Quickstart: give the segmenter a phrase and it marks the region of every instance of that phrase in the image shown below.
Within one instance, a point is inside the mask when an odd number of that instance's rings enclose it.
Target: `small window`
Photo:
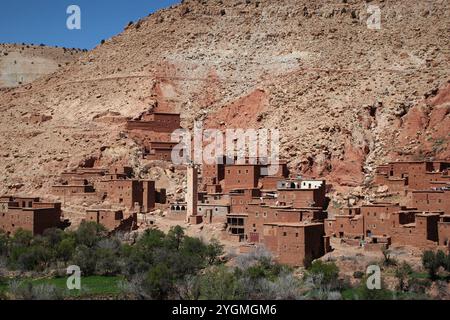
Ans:
[[[287,236],[287,233],[285,232],[283,232],[283,236]]]

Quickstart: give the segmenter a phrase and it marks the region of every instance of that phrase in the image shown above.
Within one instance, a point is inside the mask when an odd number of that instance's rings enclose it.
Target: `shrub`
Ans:
[[[8,288],[9,288],[8,292],[12,299],[21,300],[57,300],[62,299],[63,295],[62,291],[57,288],[56,286],[47,284],[39,284],[35,285],[30,282],[25,282],[14,280],[9,283]]]
[[[431,279],[435,279],[436,278],[436,274],[439,267],[439,262],[437,258],[435,253],[432,251],[428,250],[423,252],[422,259],[422,264],[423,266],[427,271]]]
[[[165,238],[166,245],[167,247],[172,249],[179,250],[183,241],[185,237],[184,230],[181,226],[177,225],[177,226],[171,228]]]
[[[315,260],[312,264],[308,271],[309,275],[315,278],[315,277],[320,278],[322,284],[333,288],[337,287],[338,282],[339,270],[338,266],[334,262],[326,263],[320,260]]]
[[[162,231],[153,229],[147,229],[138,240],[137,245],[138,248],[149,251],[153,249],[153,248],[160,247],[162,246],[165,235]]]
[[[100,224],[93,222],[87,222],[83,221],[75,233],[76,243],[78,244],[84,245],[88,247],[93,247],[99,241],[107,235],[106,229]]]
[[[391,252],[385,245],[382,249],[383,259],[383,265],[386,266],[393,266],[397,265],[397,261],[391,257]]]
[[[86,247],[85,245],[81,245],[76,248],[72,261],[73,264],[79,266],[83,276],[91,275],[95,272],[97,259],[95,252],[95,249]]]
[[[116,274],[120,272],[120,249],[121,243],[116,239],[101,239],[97,245],[96,254],[95,252],[96,260],[96,274],[103,275],[112,275]]]
[[[9,242],[7,234],[1,231],[0,232],[0,256],[6,256],[8,253],[8,248]]]
[[[404,291],[406,283],[409,278],[413,272],[412,268],[407,262],[403,262],[400,266],[396,268],[395,273],[395,277],[397,278],[398,282],[398,287],[400,291]]]
[[[207,245],[206,250],[206,254],[207,262],[209,265],[213,265],[217,263],[220,256],[223,255],[224,251],[224,246],[216,239],[212,239],[210,243]]]
[[[260,261],[265,260],[271,260],[273,255],[262,246],[257,246],[256,249],[246,254],[239,255],[236,259],[236,264],[238,268],[244,270],[257,263]]]
[[[207,270],[201,279],[200,290],[202,299],[213,300],[233,300],[242,299],[244,290],[241,283],[234,273],[225,267],[223,266],[216,266]]]
[[[365,273],[361,271],[356,271],[353,273],[353,277],[356,279],[362,279],[365,275]]]
[[[367,287],[366,282],[367,281],[361,281],[360,285],[356,291],[353,296],[354,299],[359,300],[391,300],[395,299],[395,294],[392,292],[382,287],[381,289],[374,289],[372,290]]]
[[[150,269],[147,273],[141,284],[142,291],[146,293],[148,297],[152,299],[156,299],[160,300],[167,299],[174,289],[174,280],[173,275],[169,270],[168,266],[162,264],[158,264]]]
[[[75,244],[75,239],[71,237],[67,237],[59,242],[55,249],[56,251],[56,257],[66,263],[68,261],[72,258],[75,251],[76,243]]]

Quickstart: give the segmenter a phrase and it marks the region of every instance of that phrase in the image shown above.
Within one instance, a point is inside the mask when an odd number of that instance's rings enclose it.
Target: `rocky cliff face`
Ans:
[[[139,147],[122,132],[120,117],[132,117],[152,107],[162,111],[181,112],[184,127],[192,127],[193,119],[203,119],[209,127],[267,127],[280,129],[283,153],[289,160],[291,170],[300,174],[326,177],[338,189],[369,182],[374,166],[386,160],[437,158],[449,158],[450,118],[449,80],[450,60],[448,47],[450,7],[448,1],[421,1],[415,4],[405,0],[379,2],[382,22],[380,31],[369,29],[366,24],[368,3],[362,1],[250,0],[196,1],[192,0],[153,14],[125,28],[123,32],[49,76],[17,89],[3,90],[0,97],[1,162],[0,192],[45,192],[61,170],[93,159],[98,162],[129,161],[145,176],[150,166],[141,160]],[[158,173],[171,180],[170,170]]]

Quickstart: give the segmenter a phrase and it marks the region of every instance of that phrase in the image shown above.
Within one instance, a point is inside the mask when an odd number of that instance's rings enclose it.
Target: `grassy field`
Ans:
[[[31,282],[34,285],[46,284],[54,286],[63,292],[65,296],[77,298],[103,296],[105,297],[110,296],[117,296],[120,292],[120,287],[119,285],[123,278],[118,276],[112,277],[98,276],[81,277],[81,290],[68,290],[66,284],[67,278],[54,278],[32,279],[23,279],[22,285],[26,285]],[[8,290],[8,280],[6,279],[0,283],[0,292],[6,293]]]

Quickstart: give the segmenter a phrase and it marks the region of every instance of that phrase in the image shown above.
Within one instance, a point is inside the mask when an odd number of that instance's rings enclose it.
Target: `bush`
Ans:
[[[395,259],[391,258],[391,252],[388,248],[384,246],[382,249],[383,259],[383,265],[386,266],[395,266],[397,265],[397,261]]]
[[[395,293],[388,290],[382,287],[381,289],[374,289],[372,290],[367,287],[365,279],[361,282],[361,283],[357,290],[354,290],[352,298],[356,300],[392,300],[396,298]]]
[[[35,285],[30,282],[23,282],[14,280],[9,283],[8,288],[9,288],[8,292],[12,299],[21,300],[58,300],[63,298],[63,292],[57,288],[53,285],[43,284],[39,284]]]
[[[210,265],[214,265],[218,263],[218,259],[224,252],[224,246],[216,239],[212,239],[210,243],[207,245],[206,249],[206,253],[207,263]]]
[[[440,263],[436,255],[433,251],[428,250],[424,252],[422,256],[422,264],[423,266],[427,271],[431,279],[435,279],[437,271],[440,265]]]
[[[56,254],[56,258],[66,263],[72,258],[75,251],[76,246],[75,239],[72,237],[67,237],[57,244],[56,249],[55,247]]]
[[[321,283],[326,286],[330,286],[332,288],[336,288],[338,284],[339,269],[334,262],[326,263],[320,260],[315,260],[312,264],[308,271],[309,275],[315,278],[320,279]]]
[[[88,247],[94,247],[96,243],[102,239],[102,238],[106,237],[107,233],[106,229],[100,224],[93,222],[87,222],[83,221],[75,233],[76,243],[79,244],[84,245]]]
[[[242,299],[244,290],[241,283],[234,273],[225,267],[223,266],[216,266],[218,267],[213,267],[207,270],[201,278],[200,290],[202,299],[211,300],[233,300]]]
[[[139,299],[154,299],[159,300],[166,299],[174,292],[174,280],[171,273],[166,265],[159,264],[151,268],[147,273],[135,275],[125,286],[125,291]]]
[[[362,279],[365,275],[365,273],[361,271],[356,271],[353,273],[353,277],[356,279]]]
[[[96,274],[101,275],[114,275],[120,272],[121,269],[120,264],[120,244],[117,240],[113,239],[103,239],[98,243],[95,255],[97,260],[96,265]]]
[[[0,256],[5,256],[8,254],[8,250],[9,242],[7,234],[1,231],[0,232]]]
[[[236,264],[238,268],[243,270],[247,269],[251,266],[258,263],[259,261],[266,260],[272,260],[272,254],[268,251],[262,246],[257,246],[256,249],[246,254],[239,255],[236,259]]]
[[[72,261],[72,264],[79,266],[83,276],[87,276],[95,273],[97,260],[95,249],[86,247],[85,245],[81,245],[76,248]]]
[[[412,268],[407,262],[403,262],[400,266],[396,268],[395,273],[395,277],[397,278],[398,282],[398,287],[400,291],[404,291],[406,284],[406,283],[413,272]]]

